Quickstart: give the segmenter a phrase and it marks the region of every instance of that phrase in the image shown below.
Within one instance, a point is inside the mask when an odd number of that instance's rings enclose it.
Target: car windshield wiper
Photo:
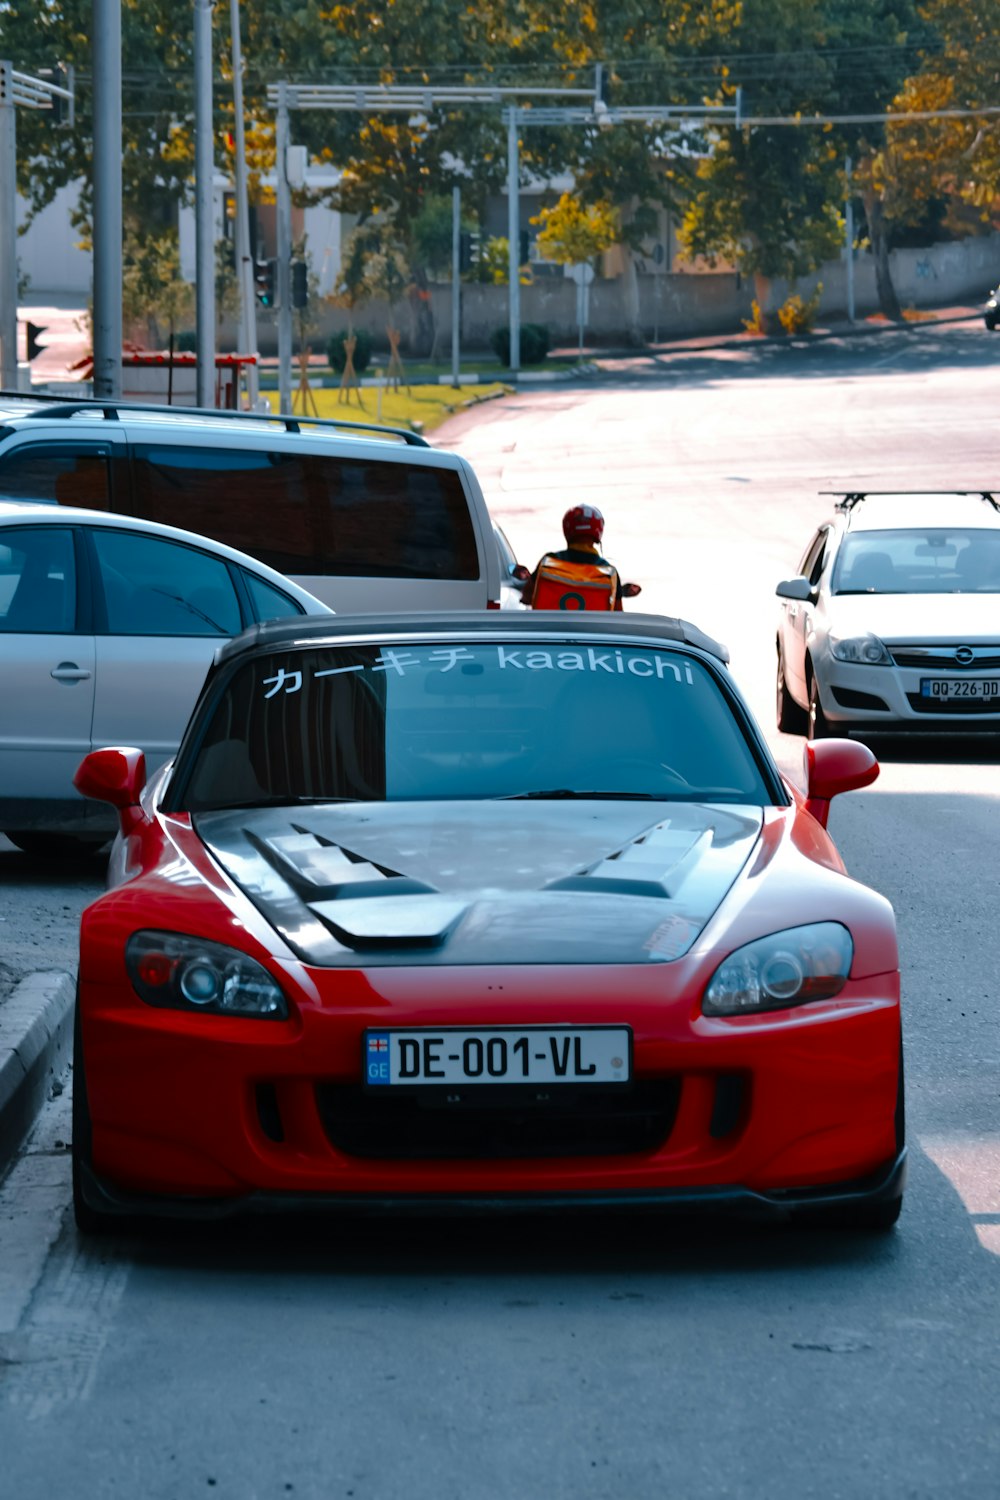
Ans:
[[[554,789],[534,790],[504,795],[494,800],[548,800],[591,799],[650,800],[671,800],[667,796],[646,792],[611,790],[580,790],[568,788],[552,788]]]

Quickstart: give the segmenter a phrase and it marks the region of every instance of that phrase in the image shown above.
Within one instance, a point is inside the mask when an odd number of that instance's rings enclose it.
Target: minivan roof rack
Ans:
[[[48,394],[35,396],[27,392],[0,389],[0,397],[39,401],[39,406],[23,414],[30,419],[69,418],[79,413],[100,412],[105,420],[118,420],[120,412],[167,414],[177,417],[193,417],[275,424],[292,433],[300,433],[303,426],[369,432],[387,439],[397,439],[410,446],[431,447],[422,435],[409,429],[383,427],[378,424],[335,419],[193,407],[183,407],[124,400],[112,400]]]
[[[934,490],[910,488],[903,490],[826,490],[817,492],[824,496],[839,496],[837,509],[849,511],[861,501],[871,497],[888,497],[912,495],[965,496],[976,496],[992,506],[994,510],[1000,511],[1000,502],[992,490],[984,489],[960,489]]]

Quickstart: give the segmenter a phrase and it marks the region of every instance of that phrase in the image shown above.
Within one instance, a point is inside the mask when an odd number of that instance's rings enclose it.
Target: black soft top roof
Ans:
[[[294,617],[252,626],[219,649],[215,661],[219,665],[241,655],[295,645],[337,644],[340,640],[367,637],[376,641],[398,636],[454,634],[459,637],[472,633],[509,637],[574,637],[614,641],[644,639],[652,643],[694,647],[726,663],[730,660],[727,648],[684,619],[651,614],[548,611],[494,611],[472,610],[370,615],[366,614]]]

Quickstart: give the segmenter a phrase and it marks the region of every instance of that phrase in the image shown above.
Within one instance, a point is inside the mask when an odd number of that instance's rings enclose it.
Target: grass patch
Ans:
[[[371,387],[351,390],[349,402],[340,400],[340,389],[314,389],[315,415],[324,418],[366,422],[389,427],[411,428],[427,434],[456,412],[490,398],[509,393],[510,388],[498,382],[457,389],[447,386],[414,384],[396,391],[382,390],[380,407],[378,390]],[[293,413],[302,415],[302,400],[293,386]],[[273,411],[278,411],[278,395],[276,391],[264,391]]]

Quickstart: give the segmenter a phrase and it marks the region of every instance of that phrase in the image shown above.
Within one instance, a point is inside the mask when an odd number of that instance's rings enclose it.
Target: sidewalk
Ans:
[[[34,973],[23,979],[0,1004],[0,1177],[16,1153],[45,1100],[62,1089],[61,1077],[71,1056],[75,984],[69,973]]]

